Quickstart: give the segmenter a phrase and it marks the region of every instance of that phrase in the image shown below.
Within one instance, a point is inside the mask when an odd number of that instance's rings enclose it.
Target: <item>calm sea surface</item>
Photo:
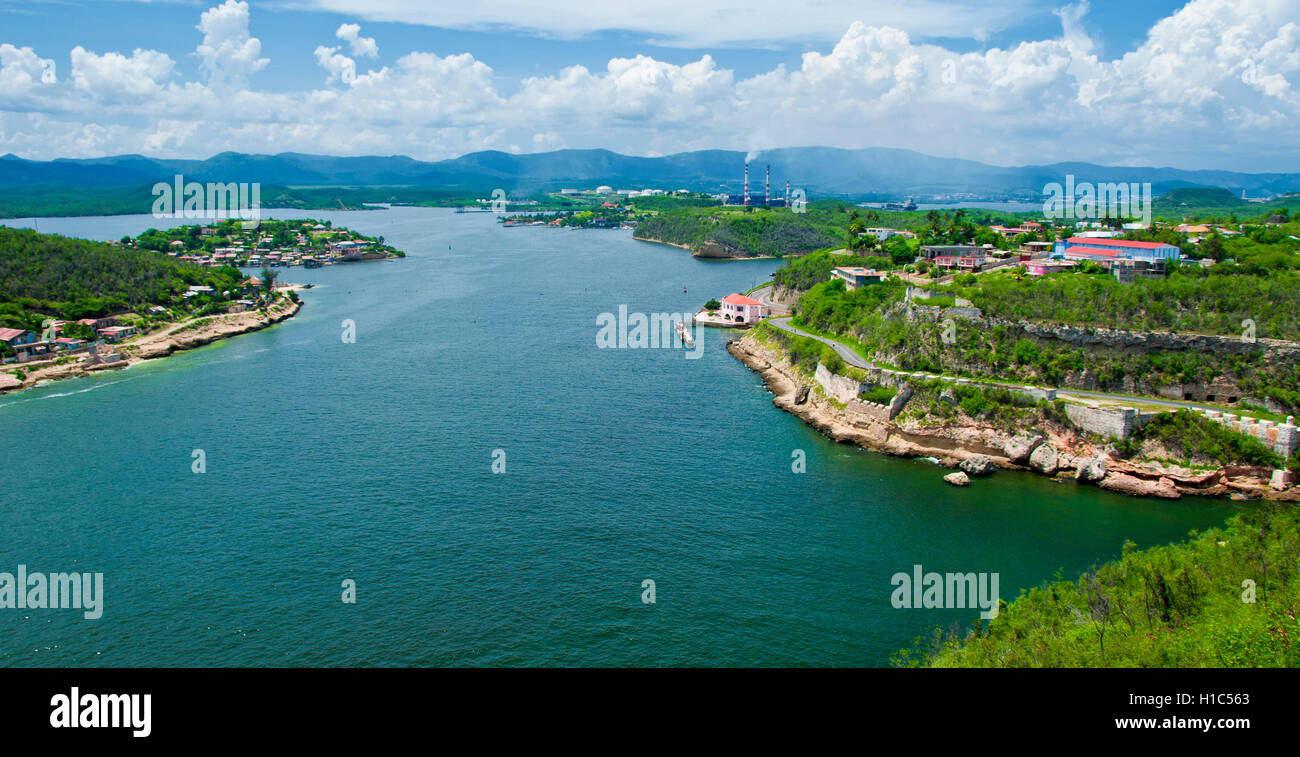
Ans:
[[[322,217],[389,241],[409,254],[405,260],[282,271],[283,280],[315,283],[300,314],[277,327],[125,370],[0,397],[0,571],[103,572],[104,617],[86,621],[78,611],[0,609],[0,666],[713,665],[881,665],[917,636],[974,616],[969,610],[897,610],[890,607],[891,575],[920,563],[926,571],[998,572],[1002,597],[1116,556],[1127,538],[1151,546],[1221,522],[1233,511],[1225,501],[1133,499],[1026,474],[1001,473],[961,490],[943,484],[939,467],[836,445],[773,406],[759,378],[724,351],[729,332],[705,331],[702,359],[688,360],[681,349],[596,349],[597,316],[604,311],[690,312],[706,298],[749,289],[777,267],[776,261],[705,262],[677,248],[638,242],[625,231],[501,228],[490,215],[402,208],[367,212],[269,212],[276,217]],[[161,223],[147,216],[39,220],[42,231],[110,240]],[[806,451],[807,473],[791,473],[792,451]],[[356,581],[356,604],[341,602],[343,580]],[[191,473],[193,450],[205,451],[207,473]],[[656,581],[656,604],[641,602],[645,579]],[[340,339],[345,318],[356,322],[355,344]],[[493,474],[494,450],[504,450],[506,472]]]

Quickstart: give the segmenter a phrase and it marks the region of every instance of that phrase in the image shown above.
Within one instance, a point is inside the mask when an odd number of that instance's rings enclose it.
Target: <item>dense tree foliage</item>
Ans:
[[[829,280],[831,271],[839,264],[835,256],[825,252],[818,252],[794,259],[777,271],[774,277],[774,282],[778,286],[800,291],[806,291],[815,285]]]
[[[747,212],[737,208],[703,208],[685,207],[665,212],[640,220],[635,236],[696,248],[707,243],[714,243],[740,256],[770,256],[799,255],[836,246],[842,242],[843,228],[835,211],[814,210],[799,214],[789,210],[754,210]]]
[[[98,242],[37,233],[31,230],[0,227],[0,323],[12,327],[31,329],[38,328],[43,315],[73,320],[138,309],[154,304],[167,305],[176,301],[190,285],[207,285],[219,292],[236,287],[243,277],[235,268],[205,268],[148,250],[124,248]]]
[[[987,315],[1012,320],[1075,324],[1121,329],[1240,335],[1246,318],[1254,322],[1256,336],[1300,341],[1300,273],[1292,267],[1300,257],[1282,252],[1285,257],[1276,268],[1266,268],[1257,273],[1243,265],[1222,264],[1209,269],[1183,265],[1163,279],[1141,279],[1125,285],[1107,275],[1063,274],[1034,278],[995,273],[979,277],[976,286],[955,289],[955,293],[968,298]]]
[[[716,207],[722,204],[720,200],[704,196],[647,195],[628,199],[626,204],[639,211],[668,211],[685,207]]]

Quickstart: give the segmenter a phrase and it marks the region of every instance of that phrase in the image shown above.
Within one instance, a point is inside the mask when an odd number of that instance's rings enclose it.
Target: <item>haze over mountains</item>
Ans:
[[[27,160],[11,155],[0,156],[0,187],[16,188],[25,186],[99,188],[143,186],[172,179],[178,173],[193,181],[250,182],[286,186],[401,186],[434,189],[487,189],[500,187],[514,193],[608,185],[618,188],[690,189],[700,191],[740,190],[746,157],[750,158],[751,192],[763,192],[764,166],[771,165],[773,194],[783,193],[786,181],[814,195],[846,197],[880,195],[927,197],[957,193],[990,198],[1040,198],[1045,184],[1064,181],[1068,173],[1080,182],[1150,182],[1156,195],[1177,187],[1221,187],[1255,196],[1300,191],[1300,173],[1254,174],[1215,170],[1193,171],[1170,168],[1109,166],[1081,163],[1004,167],[889,148],[845,149],[818,147],[794,147],[753,152],[706,150],[655,157],[635,157],[598,149],[525,154],[485,151],[436,162],[424,162],[401,156],[340,157],[286,153],[267,155],[223,152],[205,160],[160,159],[131,155],[86,159]]]

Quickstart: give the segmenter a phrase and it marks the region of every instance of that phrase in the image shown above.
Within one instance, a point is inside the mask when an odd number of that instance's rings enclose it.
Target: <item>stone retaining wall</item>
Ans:
[[[1233,430],[1255,437],[1279,455],[1287,458],[1300,447],[1300,435],[1295,424],[1293,416],[1287,416],[1286,421],[1282,423],[1233,414],[1211,409],[1197,408],[1196,411],[1208,419],[1225,425]]]
[[[825,392],[829,396],[840,402],[846,403],[857,399],[862,390],[862,383],[847,376],[831,373],[825,365],[819,362],[815,372],[815,379]]]
[[[1067,404],[1065,408],[1066,414],[1075,425],[1086,431],[1098,434],[1104,437],[1127,438],[1153,417],[1153,413],[1143,413],[1133,408],[1102,409],[1077,405]]]

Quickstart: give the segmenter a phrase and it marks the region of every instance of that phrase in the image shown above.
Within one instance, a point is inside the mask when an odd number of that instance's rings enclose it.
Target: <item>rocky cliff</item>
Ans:
[[[900,423],[885,414],[853,412],[848,404],[828,396],[813,376],[807,376],[791,365],[787,355],[750,334],[727,345],[732,355],[761,375],[777,407],[798,416],[833,440],[900,456],[937,458],[943,465],[954,468],[966,463],[963,472],[981,475],[994,468],[1031,471],[1131,495],[1176,498],[1187,495],[1253,497],[1300,501],[1300,487],[1277,492],[1269,486],[1271,471],[1263,469],[1228,468],[1206,471],[1152,462],[1135,462],[1111,457],[1106,448],[1097,446],[1075,430],[1049,423],[1038,434],[1010,432],[969,419],[932,424],[909,419]]]

